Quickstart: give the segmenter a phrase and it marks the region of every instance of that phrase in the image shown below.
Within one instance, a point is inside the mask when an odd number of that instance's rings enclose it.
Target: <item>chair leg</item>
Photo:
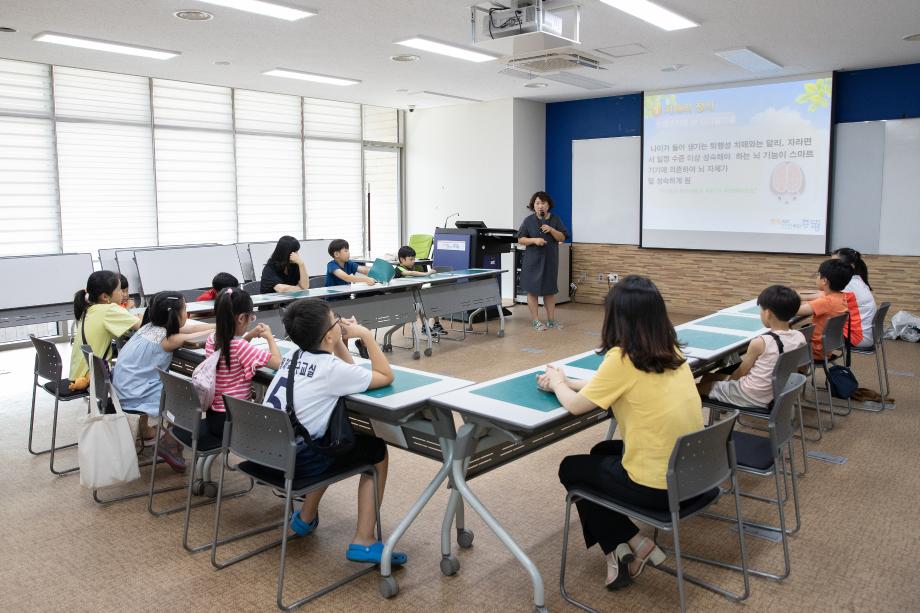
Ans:
[[[56,434],[58,422],[59,408],[59,399],[56,394],[53,414],[52,433],[49,466],[52,473],[56,475],[63,475],[72,473],[79,470],[79,466],[77,466],[63,470],[56,470],[54,465],[55,453],[58,449],[56,446]]]
[[[686,609],[686,604],[684,580],[683,567],[683,561],[681,556],[679,528],[679,513],[671,512],[671,519],[673,528],[674,550],[676,569],[676,573],[679,595],[679,605],[681,613],[685,613]]]
[[[807,448],[806,443],[805,428],[802,409],[802,400],[799,396],[796,400],[796,408],[799,420],[800,440],[803,457],[803,468],[802,473],[803,475],[807,474]],[[819,437],[817,440],[820,440],[820,432]]]
[[[598,611],[577,600],[568,593],[565,586],[565,577],[567,562],[568,545],[570,526],[571,507],[573,503],[571,495],[566,497],[565,518],[563,533],[563,539],[559,585],[560,585],[560,592],[564,600],[577,607],[589,613],[598,613]]]
[[[888,370],[887,363],[887,355],[885,351],[884,344],[884,337],[879,342],[879,348],[881,352],[882,356],[882,360],[885,379],[885,389],[886,391],[885,396],[889,395],[891,390],[889,380]]]

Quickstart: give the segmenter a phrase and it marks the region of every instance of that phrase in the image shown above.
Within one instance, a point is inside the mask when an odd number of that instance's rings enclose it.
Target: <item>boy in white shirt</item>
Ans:
[[[287,400],[288,377],[292,360],[297,359],[293,385],[293,409],[297,419],[314,441],[322,440],[340,397],[388,385],[393,381],[393,373],[371,331],[351,320],[335,316],[327,302],[315,299],[300,299],[286,309],[283,319],[288,335],[300,348],[285,355],[263,403],[285,411]],[[388,459],[385,441],[379,438],[356,433],[354,447],[344,455],[336,457],[324,455],[304,441],[299,441],[294,478],[315,477],[361,463],[373,463],[377,469],[379,494],[382,501],[387,474]],[[361,475],[358,493],[358,519],[354,537],[346,552],[346,558],[352,561],[380,563],[384,543],[377,541],[374,528],[376,524],[373,481],[368,475]],[[318,506],[325,488],[311,492],[305,497],[301,510],[293,515],[290,528],[302,537],[312,533],[318,525]],[[370,365],[356,365],[345,344],[349,337],[364,340],[369,352]],[[392,558],[393,565],[406,564],[406,553],[394,552]]]

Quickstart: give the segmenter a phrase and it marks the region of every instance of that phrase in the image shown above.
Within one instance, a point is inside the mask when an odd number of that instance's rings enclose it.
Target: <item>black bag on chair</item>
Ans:
[[[332,457],[343,456],[353,449],[355,444],[355,435],[347,415],[344,397],[340,397],[331,415],[325,434],[319,439],[313,439],[305,427],[299,422],[293,409],[294,379],[298,362],[302,352],[298,350],[292,357],[286,384],[286,404],[285,408],[295,433],[303,438],[305,443],[320,454]]]

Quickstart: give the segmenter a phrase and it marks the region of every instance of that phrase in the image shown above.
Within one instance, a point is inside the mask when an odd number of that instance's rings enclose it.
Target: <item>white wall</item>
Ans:
[[[545,181],[546,105],[540,102],[515,99],[513,107],[514,143],[513,154],[514,177],[513,182],[513,225],[516,229],[530,212],[526,207],[533,192],[545,190]]]

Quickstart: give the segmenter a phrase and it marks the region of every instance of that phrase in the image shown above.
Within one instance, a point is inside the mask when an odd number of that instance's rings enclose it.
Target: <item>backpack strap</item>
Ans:
[[[296,416],[293,406],[294,388],[294,381],[296,369],[303,351],[298,350],[292,357],[289,367],[286,385],[286,404],[285,409],[295,434],[301,437],[308,445],[313,446],[313,440],[309,432],[301,423]]]
[[[784,353],[784,346],[780,337],[776,333],[771,330],[764,334],[773,338],[777,346],[779,355]]]

